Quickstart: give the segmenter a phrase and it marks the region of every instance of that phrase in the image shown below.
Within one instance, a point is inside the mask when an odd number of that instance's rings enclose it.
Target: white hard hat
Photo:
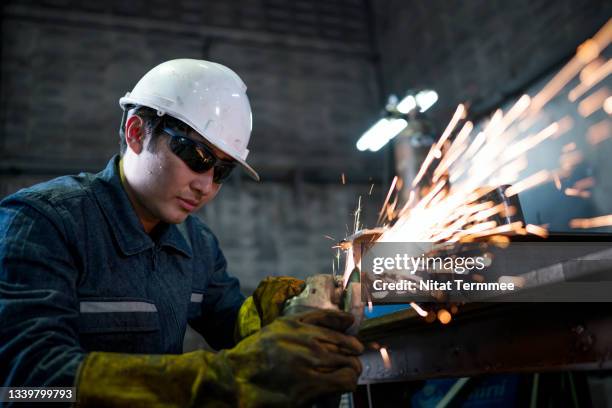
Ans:
[[[163,63],[155,67],[145,74],[131,91],[119,100],[119,104],[125,110],[128,105],[139,105],[155,109],[160,116],[166,114],[182,121],[192,128],[211,144],[239,162],[252,178],[259,181],[259,176],[255,170],[245,162],[249,152],[247,148],[252,128],[252,115],[249,101],[246,92],[246,86],[237,74],[230,69],[220,64],[204,60],[188,59],[175,59]]]

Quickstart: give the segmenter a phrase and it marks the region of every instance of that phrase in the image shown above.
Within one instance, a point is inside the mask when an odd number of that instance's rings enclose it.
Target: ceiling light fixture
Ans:
[[[419,112],[423,113],[436,103],[438,99],[438,94],[432,90],[422,90],[415,94],[409,92],[398,104],[396,95],[391,95],[385,109],[385,117],[381,118],[360,137],[355,146],[361,151],[369,150],[375,152],[379,150],[407,127],[409,118],[408,116],[414,109],[418,108]]]

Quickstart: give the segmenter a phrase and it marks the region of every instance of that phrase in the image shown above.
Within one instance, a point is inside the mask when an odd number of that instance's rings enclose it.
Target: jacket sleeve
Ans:
[[[239,280],[227,273],[227,262],[220,248],[217,240],[210,231],[206,231],[209,239],[209,247],[212,258],[212,271],[209,276],[203,299],[200,317],[190,322],[193,328],[202,334],[210,346],[217,350],[234,347],[235,343],[234,338],[234,326],[237,319],[239,310],[245,299],[240,290]]]
[[[73,386],[78,366],[85,356],[78,339],[77,321],[79,313],[76,293],[77,269],[74,263],[59,216],[51,206],[34,200],[27,202],[10,197],[0,204],[0,378],[4,386]]]

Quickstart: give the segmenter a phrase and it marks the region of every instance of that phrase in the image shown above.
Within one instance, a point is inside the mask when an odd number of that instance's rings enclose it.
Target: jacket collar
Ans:
[[[118,166],[120,157],[116,154],[108,163],[105,169],[96,175],[92,188],[97,201],[100,206],[118,244],[123,254],[129,256],[155,247],[155,242],[145,231],[133,208],[128,196],[121,183]],[[170,247],[190,258],[193,256],[187,229],[187,225],[183,225],[181,230],[172,224],[158,225],[159,234],[158,245]]]

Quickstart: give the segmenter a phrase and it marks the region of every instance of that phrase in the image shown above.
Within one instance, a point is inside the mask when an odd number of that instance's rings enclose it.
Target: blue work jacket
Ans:
[[[233,329],[239,308],[244,300],[238,281],[226,273],[226,262],[216,238],[206,225],[192,215],[179,225],[159,225],[152,237],[145,232],[121,184],[118,169],[119,158],[115,156],[101,173],[62,177],[18,191],[0,202],[0,381],[5,386],[72,386],[80,363],[89,351],[107,351],[131,353],[181,353],[187,323],[202,334],[211,346],[218,349],[233,346]]]

